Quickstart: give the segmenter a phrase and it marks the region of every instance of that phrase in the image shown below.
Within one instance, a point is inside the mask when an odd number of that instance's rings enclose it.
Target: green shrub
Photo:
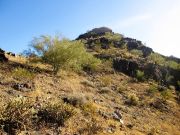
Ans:
[[[108,33],[105,33],[104,37],[111,41],[121,41],[121,40],[123,36],[121,35],[120,34],[107,32]]]
[[[130,105],[138,105],[139,99],[135,94],[131,94],[128,98],[127,104],[128,103]]]
[[[134,55],[139,56],[143,56],[143,52],[140,50],[134,49],[129,52],[132,53]]]
[[[160,65],[164,65],[165,61],[165,57],[164,59],[160,54],[156,53],[151,53],[150,57],[149,55],[148,58],[149,60],[155,62],[155,63]]]
[[[144,81],[145,77],[144,79],[144,72],[139,70],[137,70],[136,73],[136,77],[138,80],[139,81]]]
[[[34,79],[35,76],[34,73],[31,72],[23,68],[18,67],[20,68],[16,68],[12,71],[12,75],[15,79],[20,80],[30,80]]]
[[[127,90],[127,89],[126,85],[119,85],[117,88],[118,93],[122,93]]]
[[[173,61],[166,61],[165,66],[175,69],[178,69],[179,68],[179,64],[177,62]]]
[[[49,36],[42,36],[39,38],[35,38],[32,42],[32,47],[35,51],[37,55],[41,57],[43,62],[50,64],[52,67],[54,74],[58,74],[56,73],[62,68],[71,68],[71,69],[79,71],[80,70],[84,67],[88,67],[90,69],[95,70],[98,66],[100,64],[100,60],[96,59],[92,54],[86,52],[86,50],[83,43],[80,41],[70,41],[66,39],[60,39],[57,36],[53,38]]]
[[[97,109],[93,104],[94,103],[89,102],[81,106],[81,108],[85,114],[90,114],[91,115],[95,114]]]
[[[159,92],[158,89],[159,88],[155,85],[151,85],[148,90],[148,93],[152,95],[154,95]]]
[[[88,54],[90,53],[86,53],[83,55],[81,56],[85,58],[82,59],[81,66],[84,68],[86,68],[90,70],[91,71],[96,72],[94,71],[99,71],[100,69],[101,61],[93,56],[94,55]]]
[[[162,91],[161,94],[162,98],[165,100],[169,99],[173,97],[171,90],[167,90],[169,89]]]
[[[149,57],[148,55],[148,59],[151,61],[155,62],[156,64],[168,67],[175,69],[180,69],[180,64],[179,64],[176,62],[172,60],[166,60],[164,57],[157,53],[152,53]]]

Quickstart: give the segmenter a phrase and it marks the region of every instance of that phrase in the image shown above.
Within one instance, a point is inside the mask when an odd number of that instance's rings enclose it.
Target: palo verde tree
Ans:
[[[86,50],[83,43],[80,41],[71,41],[67,39],[61,39],[57,36],[53,37],[49,36],[41,36],[38,38],[34,38],[34,39],[31,43],[31,47],[32,47],[37,56],[41,57],[41,60],[46,63],[50,64],[55,75],[62,67],[72,68],[76,70],[79,70],[86,66],[92,69],[96,68],[100,63],[100,60],[96,59],[93,55],[87,52],[86,51]]]

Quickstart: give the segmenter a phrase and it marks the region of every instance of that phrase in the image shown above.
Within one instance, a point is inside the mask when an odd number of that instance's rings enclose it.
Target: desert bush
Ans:
[[[87,100],[86,99],[83,95],[71,95],[73,96],[68,96],[61,99],[65,102],[64,103],[70,104],[76,107],[80,107],[84,105],[85,104]]]
[[[94,135],[101,133],[103,130],[102,126],[99,121],[95,118],[91,118],[87,123],[85,127],[79,130],[80,135],[81,134]]]
[[[164,59],[160,54],[156,53],[150,53],[152,54],[148,56],[148,59],[151,61],[155,62],[155,63],[160,65],[164,65],[165,61],[165,57]]]
[[[112,80],[111,77],[107,76],[104,76],[99,79],[102,85],[102,86],[106,87],[111,85],[112,84]]]
[[[152,86],[151,84],[148,90],[148,93],[152,95],[156,95],[154,94],[158,93],[158,87],[157,86],[153,84]]]
[[[7,103],[5,104],[0,106],[0,125],[5,132],[11,135],[15,135],[17,131],[24,130],[40,128],[44,126],[63,126],[65,121],[69,119],[71,117],[76,113],[73,107],[67,104],[65,104],[61,102],[46,102],[42,103],[40,107],[37,108],[34,101],[32,101],[24,97],[19,97],[17,98],[12,99]]]
[[[162,99],[163,98],[165,100],[171,99],[173,96],[172,91],[168,89],[161,92]]]
[[[170,60],[168,61],[166,61],[165,66],[175,69],[179,69],[179,64],[177,62]]]
[[[31,72],[24,68],[22,68],[18,67],[20,68],[15,68],[12,72],[13,79],[14,78],[18,80],[30,80],[34,79],[35,75],[35,74]]]
[[[123,36],[119,34],[115,33],[106,32],[104,36],[106,38],[111,41],[121,41],[121,40]]]
[[[31,119],[33,116],[33,109],[32,107],[33,103],[27,99],[22,97],[17,97],[19,98],[12,99],[6,104],[2,106],[1,105],[0,112],[0,126],[4,128],[2,129],[7,133],[11,135],[15,135],[16,134],[16,130],[26,130],[31,124]]]
[[[37,121],[38,125],[52,126],[56,125],[57,127],[59,126],[63,126],[65,121],[69,119],[71,117],[76,113],[73,107],[67,104],[65,104],[61,102],[46,102],[48,103],[44,103],[42,107],[38,110],[37,115]]]
[[[119,85],[117,88],[118,93],[122,93],[127,90],[127,87],[124,85]]]
[[[170,60],[166,60],[164,57],[157,53],[152,53],[149,57],[148,55],[148,59],[156,63],[157,64],[168,67],[175,69],[180,69],[180,63],[179,65],[176,61]]]
[[[139,99],[135,94],[131,94],[128,98],[127,104],[128,103],[130,105],[138,105]]]
[[[71,69],[79,71],[80,70],[84,67],[88,67],[90,69],[95,70],[98,66],[100,64],[100,60],[96,59],[92,54],[86,52],[86,50],[83,43],[80,41],[70,41],[66,39],[60,39],[57,36],[53,38],[49,36],[41,36],[40,38],[36,38],[32,41],[31,45],[37,55],[41,57],[43,62],[50,64],[52,67],[54,74],[58,74],[57,73],[60,69],[61,68],[71,68]]]
[[[134,49],[129,52],[132,53],[134,55],[139,56],[143,56],[143,52],[140,50]]]
[[[82,58],[81,67],[83,67],[83,69],[89,69],[89,71],[91,71],[95,72],[100,70],[101,60],[100,60],[96,58],[91,54],[89,53],[86,53],[80,57],[85,57],[83,58]]]
[[[144,79],[144,72],[139,70],[137,70],[136,73],[136,77],[138,80],[139,81],[144,81],[145,77]]]
[[[88,114],[92,115],[96,113],[97,108],[92,104],[94,103],[89,102],[87,103],[82,106],[81,107],[82,111],[83,109],[84,114]]]

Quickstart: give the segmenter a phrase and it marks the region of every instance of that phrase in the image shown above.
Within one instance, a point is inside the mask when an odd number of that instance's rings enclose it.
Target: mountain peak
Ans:
[[[111,29],[107,27],[98,27],[100,28],[95,28],[90,31],[91,32],[98,34],[102,34],[108,32],[112,33],[113,32],[112,29]]]

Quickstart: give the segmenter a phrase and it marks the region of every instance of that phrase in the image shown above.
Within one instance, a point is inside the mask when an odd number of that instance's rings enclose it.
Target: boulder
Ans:
[[[5,51],[0,48],[0,53],[3,53],[4,55]]]
[[[102,37],[104,38],[100,38],[101,48],[104,49],[109,49],[110,48],[109,43],[110,45],[110,41],[106,38]]]
[[[34,89],[34,84],[32,83],[17,83],[13,84],[12,88],[13,88],[18,91],[26,92],[31,91]]]
[[[141,41],[135,39],[129,38],[125,38],[123,39],[127,46],[127,49],[130,51],[134,49],[139,50],[141,50],[143,54],[144,57],[146,57],[150,55],[152,52],[153,54],[153,50],[151,48],[147,47],[144,45],[143,44]]]
[[[9,55],[15,57],[16,56],[15,53],[9,52],[6,53]]]
[[[7,62],[8,60],[8,58],[6,58],[5,53],[5,51],[0,48],[0,62]]]
[[[136,74],[136,70],[138,70],[140,65],[139,65],[137,61],[129,60],[117,57],[118,58],[114,58],[113,61],[113,68],[118,71],[122,72],[130,76],[135,76]]]
[[[130,51],[134,49],[138,49],[138,48],[140,45],[135,41],[129,41],[131,42],[127,42],[127,49]]]
[[[115,110],[113,114],[112,113],[113,119],[114,119],[118,121],[122,124],[124,124],[124,121],[122,119],[122,115],[119,110]]]
[[[144,46],[140,46],[138,49],[142,51],[144,57],[146,57],[150,55],[150,54],[154,52],[151,48]]]

